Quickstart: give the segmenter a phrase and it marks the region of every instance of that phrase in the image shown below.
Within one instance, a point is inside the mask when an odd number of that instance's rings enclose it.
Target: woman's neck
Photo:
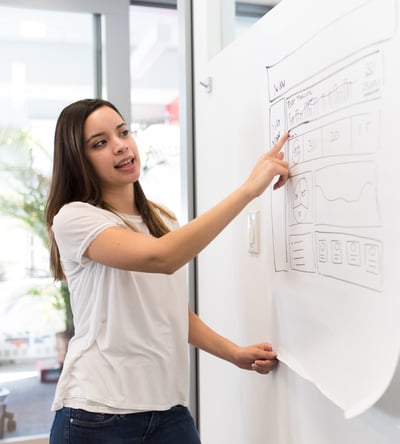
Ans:
[[[103,201],[115,211],[126,214],[133,215],[140,215],[135,205],[134,192],[133,185],[128,188],[124,190],[108,190],[103,192]]]

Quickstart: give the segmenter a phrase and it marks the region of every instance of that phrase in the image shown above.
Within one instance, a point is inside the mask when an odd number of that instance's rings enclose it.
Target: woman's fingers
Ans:
[[[272,156],[277,156],[288,139],[289,137],[289,132],[285,132],[282,136],[278,141],[276,145],[269,150],[268,154]]]

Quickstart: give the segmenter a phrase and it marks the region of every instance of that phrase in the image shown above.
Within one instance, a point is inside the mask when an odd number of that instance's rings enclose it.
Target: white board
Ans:
[[[400,66],[399,5],[397,0],[303,0],[283,0],[244,37],[209,64],[206,74],[214,79],[214,89],[209,98],[210,138],[220,146],[226,141],[232,152],[259,143],[260,124],[268,145],[273,144],[285,130],[290,130],[291,137],[284,150],[290,166],[290,180],[282,191],[271,193],[268,212],[270,217],[263,228],[269,240],[267,247],[273,256],[268,272],[272,283],[272,294],[276,312],[276,326],[272,339],[281,360],[303,377],[311,381],[350,418],[364,411],[379,399],[390,383],[398,361],[400,346],[400,310],[398,253],[400,249],[399,219],[400,200],[397,196],[400,178],[397,139]],[[222,79],[218,72],[230,73]]]

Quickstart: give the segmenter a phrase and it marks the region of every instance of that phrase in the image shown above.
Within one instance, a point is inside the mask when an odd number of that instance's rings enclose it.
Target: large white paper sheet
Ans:
[[[271,228],[274,256],[273,288],[278,324],[275,341],[280,359],[305,378],[313,382],[323,393],[344,410],[345,416],[352,417],[364,411],[376,402],[388,386],[396,367],[400,348],[400,299],[399,295],[400,271],[399,261],[400,245],[399,209],[400,151],[398,141],[400,86],[400,44],[398,24],[399,5],[397,0],[357,0],[335,1],[308,0],[301,2],[283,0],[270,15],[271,24],[282,23],[273,33],[277,43],[267,55],[267,78],[269,94],[269,127],[271,144],[275,142],[285,130],[290,130],[290,137],[285,150],[290,169],[290,178],[284,190],[271,193]]]

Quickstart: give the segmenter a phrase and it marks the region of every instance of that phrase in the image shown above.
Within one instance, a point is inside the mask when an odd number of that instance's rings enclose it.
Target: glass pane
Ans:
[[[56,350],[56,332],[64,330],[64,316],[59,304],[59,289],[49,274],[47,240],[43,216],[50,171],[55,122],[63,107],[74,100],[94,95],[93,15],[0,7],[0,255],[0,417],[7,411],[2,428],[0,423],[0,438],[48,433],[54,414],[50,411],[59,365]]]
[[[166,206],[180,218],[181,207],[180,200],[180,158],[178,90],[179,81],[178,62],[178,17],[176,9],[169,9],[138,6],[130,6],[131,77],[132,127],[139,148],[143,169],[141,177],[141,182],[148,198]]]
[[[276,5],[281,0],[266,0],[264,1],[260,0],[256,2],[246,1],[235,1],[235,39],[237,37],[248,29],[253,25]]]

